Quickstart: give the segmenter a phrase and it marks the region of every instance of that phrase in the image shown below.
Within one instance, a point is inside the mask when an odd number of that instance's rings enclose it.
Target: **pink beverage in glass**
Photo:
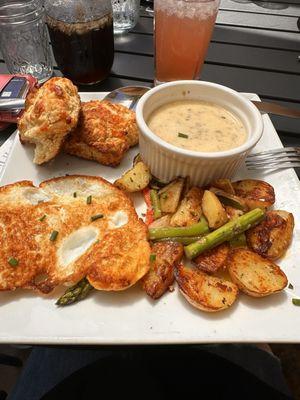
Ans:
[[[155,66],[156,70],[155,75],[155,84],[159,84],[164,82],[185,79],[198,79],[204,62],[205,57],[212,34],[218,10],[219,0],[155,0]]]

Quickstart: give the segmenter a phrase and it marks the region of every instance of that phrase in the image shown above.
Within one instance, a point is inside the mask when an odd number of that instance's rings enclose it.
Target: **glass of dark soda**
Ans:
[[[58,67],[64,75],[77,84],[94,84],[103,81],[109,74],[113,63],[114,53],[113,19],[111,1],[107,0],[45,0],[46,20],[55,59]]]

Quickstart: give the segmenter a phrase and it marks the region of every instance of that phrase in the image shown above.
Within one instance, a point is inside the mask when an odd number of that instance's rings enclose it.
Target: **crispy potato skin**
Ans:
[[[189,226],[194,224],[198,222],[202,214],[201,204],[204,191],[197,187],[192,187],[188,192],[181,202],[176,213],[172,217],[170,222],[171,226],[176,226],[180,227]]]
[[[247,249],[239,248],[231,251],[226,263],[231,279],[238,286],[240,290],[249,295],[255,297],[262,297],[270,295],[274,293],[279,292],[285,288],[288,282],[287,278],[283,271],[274,263]]]
[[[275,260],[279,258],[284,254],[291,242],[294,226],[294,219],[292,214],[285,211],[268,211],[264,220],[260,224],[246,232],[247,244],[253,251],[261,255],[270,259]]]
[[[212,182],[211,186],[215,187],[224,191],[230,194],[235,195],[235,191],[232,185],[232,182],[228,179],[219,179],[213,182]]]
[[[124,190],[127,192],[136,192],[141,191],[147,187],[151,179],[151,174],[149,169],[146,164],[145,165],[142,161],[138,161],[140,162],[135,163],[133,167],[129,170],[120,178],[116,180],[114,184],[120,189]]]
[[[151,253],[156,255],[155,261],[150,262],[150,269],[148,273],[142,279],[142,287],[149,296],[153,299],[157,299],[161,297],[168,289],[172,285],[174,281],[174,271],[175,265],[179,263],[183,256],[183,248],[182,244],[173,242],[160,242],[152,245]]]
[[[224,206],[224,207],[229,219],[232,220],[237,218],[244,214],[244,212],[243,211],[230,206]]]
[[[165,213],[172,213],[176,212],[182,195],[185,184],[185,180],[182,178],[178,178],[173,181],[164,187],[158,192],[160,201],[161,211]]]
[[[153,221],[149,226],[149,228],[158,228],[169,227],[170,225],[171,216],[172,215],[168,214],[158,219]]]
[[[209,190],[205,190],[202,200],[202,207],[203,213],[207,220],[210,228],[216,229],[223,225],[228,221],[228,217],[226,212],[221,203],[215,194]]]
[[[238,294],[238,287],[233,283],[220,278],[215,277],[208,275],[201,271],[191,268],[186,267],[181,264],[175,268],[175,278],[179,286],[181,292],[188,302],[200,310],[208,312],[217,312],[226,309],[232,305],[236,299]]]
[[[197,268],[198,269],[207,273],[214,273],[218,270],[224,266],[229,253],[230,247],[228,241],[210,250],[204,252],[194,259],[194,262]]]
[[[242,197],[245,201],[250,210],[257,208],[262,208],[264,209],[270,207],[275,201],[275,194],[274,190],[272,186],[266,182],[259,180],[245,179],[247,180],[242,180],[232,183],[234,189],[237,196]]]

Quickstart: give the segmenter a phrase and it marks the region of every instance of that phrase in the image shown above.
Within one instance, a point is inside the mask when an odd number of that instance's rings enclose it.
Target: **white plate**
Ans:
[[[264,179],[274,186],[277,195],[275,207],[293,212],[296,223],[293,243],[286,256],[279,262],[295,288],[266,298],[256,299],[242,295],[233,307],[223,312],[212,314],[203,313],[190,306],[177,290],[167,294],[157,301],[150,300],[141,290],[138,284],[126,291],[117,293],[94,292],[88,299],[70,307],[58,308],[53,304],[61,289],[49,297],[41,297],[36,293],[20,290],[14,293],[6,292],[0,293],[0,343],[106,344],[183,343],[250,342],[300,342],[300,309],[292,304],[292,297],[300,296],[300,241],[298,223],[300,219],[300,183],[293,169],[266,174],[250,173],[244,168],[239,172],[239,177],[250,177]],[[41,181],[56,176],[68,174],[85,174],[98,175],[112,181],[130,166],[137,149],[131,150],[118,168],[110,168],[62,154],[49,165],[37,167],[32,163],[33,151],[29,146],[23,147],[17,137],[1,181],[2,185],[25,179],[32,180],[37,184]],[[253,151],[259,151],[283,146],[268,116],[264,116],[264,137]],[[101,99],[104,93],[81,93],[82,100]],[[247,94],[249,98],[258,99],[258,96]],[[141,212],[142,202],[138,201],[138,208]]]

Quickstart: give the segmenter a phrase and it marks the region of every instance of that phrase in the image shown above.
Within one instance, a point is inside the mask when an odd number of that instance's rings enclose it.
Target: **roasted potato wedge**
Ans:
[[[223,205],[225,205],[230,206],[243,211],[248,211],[248,208],[245,202],[246,201],[241,198],[237,196],[227,193],[224,191],[214,187],[210,187],[210,189],[209,190],[215,194]]]
[[[223,310],[231,306],[237,298],[238,292],[238,287],[233,283],[220,278],[214,277],[206,274],[193,268],[189,268],[180,264],[175,269],[175,278],[179,286],[180,291],[190,304],[203,311],[210,312],[215,312]]]
[[[137,192],[145,189],[148,185],[151,179],[151,174],[149,168],[142,161],[138,161],[132,168],[123,174],[121,178],[117,179],[114,183],[117,187],[127,192]]]
[[[180,227],[192,225],[198,222],[202,214],[201,204],[204,191],[197,187],[192,187],[185,196],[182,200],[176,212],[172,217],[170,222],[171,226],[176,226]]]
[[[245,213],[243,211],[230,206],[224,206],[226,212],[230,220],[232,220],[239,217]]]
[[[283,290],[287,286],[288,281],[286,276],[279,266],[255,253],[247,249],[237,248],[239,249],[231,250],[226,263],[229,273],[233,282],[238,286],[240,290],[249,295],[255,297],[264,297]]]
[[[174,269],[176,264],[180,262],[183,256],[183,245],[175,242],[160,242],[153,244],[150,254],[155,255],[155,260],[151,261],[150,270],[142,279],[142,287],[149,296],[154,299],[157,299],[163,295],[174,282]]]
[[[170,226],[171,214],[168,214],[158,219],[153,221],[149,226],[148,228],[159,228],[168,227]]]
[[[177,210],[182,194],[182,192],[184,188],[185,180],[182,178],[178,178],[173,181],[161,189],[160,189],[158,193],[160,201],[161,211],[165,213],[173,213]]]
[[[228,221],[228,217],[226,212],[221,203],[217,197],[214,193],[207,190],[205,190],[203,195],[202,202],[202,209],[203,213],[207,220],[210,228],[216,229],[223,225]]]
[[[211,186],[215,187],[216,188],[220,189],[227,193],[234,195],[235,195],[235,191],[233,187],[232,182],[228,179],[219,179],[212,182]]]
[[[268,211],[264,220],[260,224],[246,232],[246,236],[248,245],[251,249],[262,256],[275,260],[279,258],[284,254],[291,242],[294,228],[294,219],[292,214],[288,212],[279,210]]]
[[[138,155],[137,153],[133,160],[133,166],[135,166],[138,162],[142,162],[143,161],[139,152]]]
[[[247,180],[242,180],[235,182],[232,184],[234,188],[236,195],[244,200],[246,204],[250,210],[257,208],[265,209],[271,206],[275,201],[275,195],[274,190],[272,186],[266,182],[260,180],[246,179]]]
[[[208,250],[198,256],[193,261],[198,269],[207,273],[214,273],[225,265],[229,252],[230,247],[228,243],[226,242],[210,250]]]

